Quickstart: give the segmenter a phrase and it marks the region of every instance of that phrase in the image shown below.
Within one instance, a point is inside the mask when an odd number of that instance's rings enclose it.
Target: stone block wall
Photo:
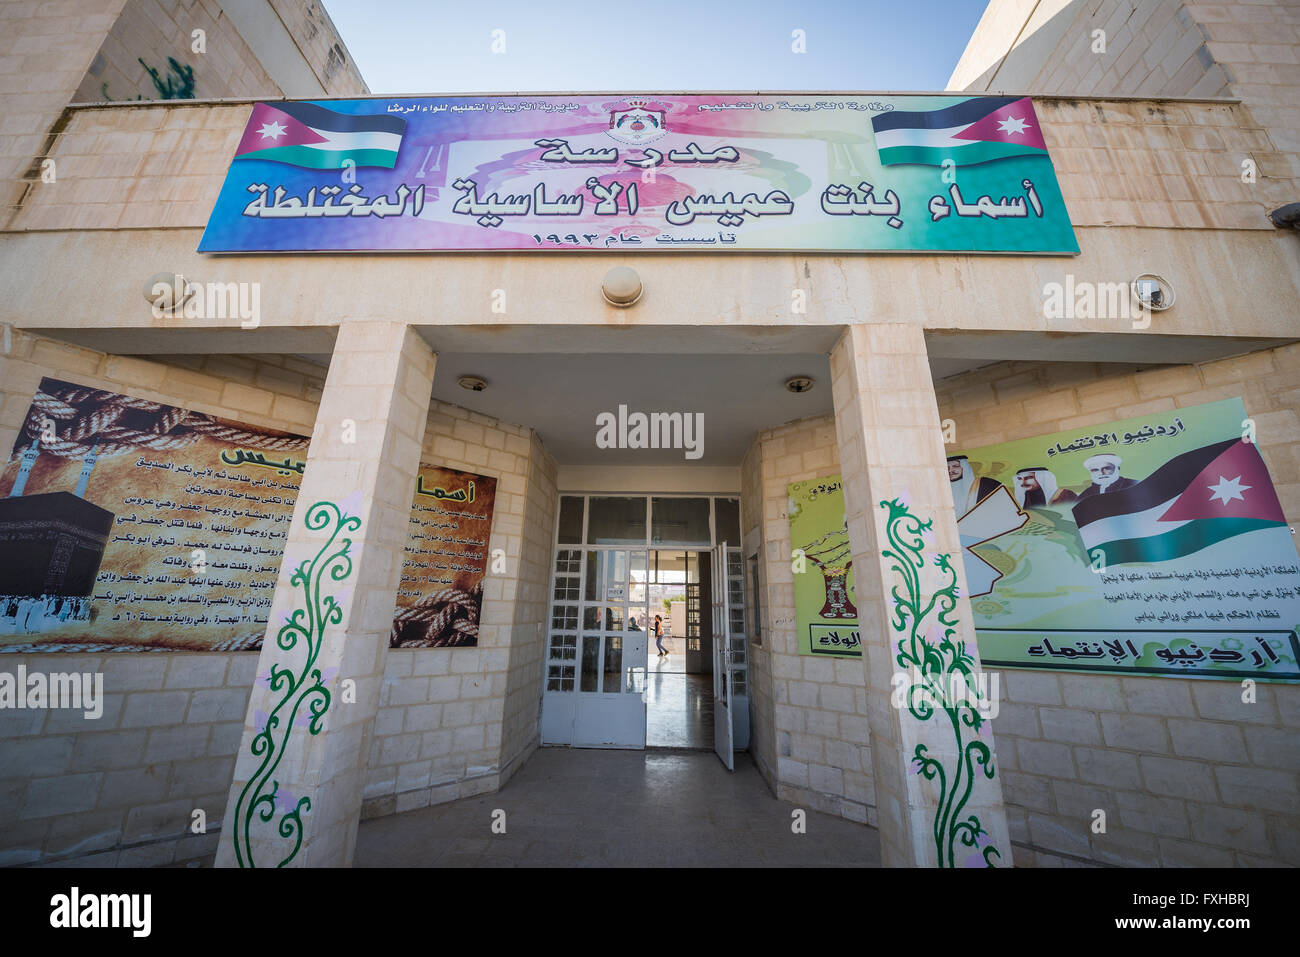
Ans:
[[[749,469],[757,455],[761,494],[761,548],[763,571],[764,647],[751,656],[753,697],[758,738],[757,762],[778,797],[854,820],[875,823],[866,693],[862,660],[798,655],[790,533],[787,516],[788,484],[838,473],[839,465],[834,418],[825,416],[797,421],[759,434],[747,460]],[[756,519],[744,511],[744,528],[751,529]],[[746,554],[752,553],[756,541],[745,538]]]
[[[1185,3],[1186,10],[1197,21],[1209,52],[1228,74],[1232,94],[1241,98],[1257,121],[1264,127],[1286,163],[1285,171],[1261,168],[1262,173],[1279,176],[1289,174],[1292,179],[1300,178],[1300,106],[1294,93],[1300,85],[1300,6],[1286,0],[1260,3],[1241,0],[1196,1]],[[1294,202],[1294,195],[1274,198],[1281,202]]]
[[[1240,682],[1153,677],[1080,675],[1004,670],[1000,712],[992,722],[1016,864],[1053,866],[1096,863],[1132,866],[1297,866],[1300,860],[1300,685],[1258,683],[1255,703],[1245,703]],[[1300,347],[1291,345],[1200,365],[1144,367],[1086,363],[999,363],[936,383],[940,414],[956,423],[956,447],[964,449],[1239,396],[1256,425],[1258,442],[1289,521],[1300,520]],[[1092,833],[1091,824],[1095,809],[1106,811],[1107,832]]]
[[[1182,138],[1191,149],[1219,149],[1239,169],[1247,157],[1257,164],[1257,179],[1228,190],[1271,208],[1294,201],[1294,180],[1300,176],[1300,109],[1293,94],[1300,81],[1300,8],[1287,0],[1050,0],[1038,4],[1019,0],[994,0],[988,7],[948,85],[948,89],[981,92],[1013,91],[1047,95],[1173,97],[1238,97],[1249,122],[1267,137],[1267,144],[1242,149],[1243,144],[1225,143],[1218,148],[1215,136]],[[1192,201],[1180,188],[1167,198],[1175,203]],[[1097,49],[1097,30],[1105,32],[1105,49]],[[1049,136],[1054,159],[1058,152]]]
[[[77,221],[59,220],[60,227],[103,225],[106,204],[121,211],[132,198],[135,220],[128,216],[122,227],[140,226],[146,199],[120,184],[82,184],[83,193],[75,199],[42,180],[42,163],[71,120],[65,109],[72,102],[156,100],[163,98],[141,60],[157,71],[161,82],[181,80],[168,65],[169,56],[194,70],[194,98],[275,98],[283,95],[217,0],[16,0],[0,5],[0,226],[44,187],[45,199],[55,205],[99,206],[94,216],[83,211]],[[369,91],[320,0],[271,0],[269,16],[277,18],[328,96],[364,95]],[[146,144],[138,139],[117,150],[105,141],[99,147],[106,160],[98,179],[128,178],[138,169],[142,175],[171,177],[204,171],[203,155],[214,146],[203,138],[190,136],[194,154],[178,166],[180,150],[164,136],[147,169],[130,160],[145,161]],[[174,186],[175,195],[149,197],[149,202],[187,200],[193,185],[188,179]],[[237,138],[216,148],[217,173],[224,172]],[[188,216],[185,225],[202,225],[216,191],[203,195],[203,212]],[[164,215],[169,206],[150,209],[148,225],[179,225]],[[206,31],[206,52],[192,51],[194,29]],[[248,106],[235,107],[241,130]]]
[[[548,586],[554,491],[546,502],[548,468],[552,489],[554,468],[530,430],[437,401],[431,403],[422,461],[494,477],[498,480],[489,552],[504,552],[506,572],[486,575],[478,647],[389,649],[375,732],[370,740],[363,815],[370,817],[407,810],[497,789],[504,768],[525,751],[537,733],[536,707],[541,695],[541,639],[537,625],[544,620],[545,591]],[[506,745],[507,705],[512,706],[511,741]],[[529,727],[527,696],[534,701]],[[519,595],[527,595],[523,608],[515,607]],[[539,540],[545,530],[544,558]],[[537,513],[528,514],[529,498]]]
[[[80,711],[0,709],[0,866],[65,859],[88,865],[154,866],[207,855],[215,848],[257,661],[256,653],[165,653],[149,654],[0,654],[0,670],[13,674],[19,665],[44,673],[103,673],[103,716],[87,720]],[[220,356],[175,358],[167,362],[107,355],[9,329],[10,351],[0,357],[0,448],[7,457],[41,377],[50,376],[257,424],[310,434],[313,426],[321,367],[290,358]],[[207,834],[190,831],[195,809],[206,814]]]
[[[79,712],[0,709],[0,865],[62,860],[109,865],[158,865],[211,855],[217,841],[258,658],[255,653],[90,654],[0,655],[0,670],[104,673],[104,716],[86,721]],[[387,813],[495,788],[525,760],[537,742],[543,632],[556,499],[554,462],[532,431],[434,401],[430,407],[423,460],[499,478],[490,548],[503,550],[507,572],[487,577],[478,648],[393,650],[388,653],[381,707],[369,748],[365,814]],[[0,355],[0,449],[10,449],[41,377],[51,376],[261,425],[312,434],[326,369],[317,363],[289,356],[170,356],[160,360],[108,355],[13,330],[8,332],[9,353]],[[207,834],[191,834],[191,814],[200,808],[206,815]]]
[[[367,94],[369,89],[342,41],[321,0],[269,0],[271,5],[329,96],[336,97]]]
[[[45,154],[54,161],[55,182],[34,181],[22,206],[11,209],[10,228],[22,230],[169,227],[198,227],[206,225],[251,107],[172,104],[72,110]]]
[[[215,0],[127,0],[74,93],[73,101],[86,102],[168,99],[158,89],[144,64],[154,69],[163,84],[181,85],[181,77],[169,67],[169,57],[192,71],[192,98],[202,99],[251,96],[277,97],[282,94]],[[203,52],[194,52],[192,35],[194,30],[204,30]]]
[[[64,107],[70,102],[103,39],[122,8],[124,0],[62,0],[58,2],[27,2],[8,2],[0,5],[0,209],[14,209],[30,185],[24,181],[35,158],[40,155]]]
[[[551,577],[558,500],[556,464],[534,432],[531,440],[522,541],[518,558],[519,574],[513,591],[514,615],[510,645],[500,766],[501,784],[518,770],[540,743],[539,727]]]
[[[1047,0],[1038,4],[1019,0],[995,0],[988,7],[947,85],[950,90],[1069,93],[1085,96],[1125,95],[1214,97],[1228,95],[1229,76],[1216,61],[1197,22],[1196,7],[1209,6],[1174,0]],[[1096,30],[1105,31],[1104,51],[1096,45]]]
[[[1042,96],[1034,102],[1075,227],[1130,225],[1159,227],[1273,230],[1265,214],[1292,184],[1288,163],[1251,112],[1235,104],[1087,100]],[[59,178],[55,183],[36,182],[7,227],[14,230],[204,227],[248,118],[249,105],[177,105],[127,105],[73,110],[43,155],[54,160]],[[1241,162],[1248,157],[1258,164],[1262,190],[1241,182]]]

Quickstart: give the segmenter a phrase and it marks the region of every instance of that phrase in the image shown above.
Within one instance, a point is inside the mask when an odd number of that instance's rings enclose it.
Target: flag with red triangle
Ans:
[[[1173,458],[1147,478],[1120,491],[1081,498],[1072,511],[1086,550],[1093,559],[1103,556],[1106,564],[1165,561],[1192,553],[1229,538],[1264,528],[1286,526],[1285,516],[1257,446],[1238,438],[1195,449]]]
[[[406,126],[406,119],[385,114],[347,114],[328,109],[313,103],[284,102],[274,105],[259,103],[255,105],[234,157],[238,160],[268,160],[315,169],[341,169],[347,166],[394,168]]]
[[[945,108],[931,111],[892,111],[873,116],[872,125],[881,165],[914,164],[940,166],[950,160],[959,166],[968,166],[1008,157],[1047,155],[1047,150],[1031,99],[1027,97],[975,97]]]

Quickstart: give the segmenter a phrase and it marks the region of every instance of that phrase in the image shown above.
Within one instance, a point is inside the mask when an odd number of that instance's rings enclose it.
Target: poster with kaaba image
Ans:
[[[484,579],[490,564],[489,544],[495,501],[497,479],[422,463],[416,479],[396,610],[390,634],[390,648],[473,647],[478,645]]]
[[[42,379],[0,475],[0,652],[201,651],[255,650],[261,645],[307,453],[308,438],[52,378]]]

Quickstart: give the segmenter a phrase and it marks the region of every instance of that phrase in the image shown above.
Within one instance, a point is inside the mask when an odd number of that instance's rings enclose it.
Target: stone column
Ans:
[[[359,321],[341,324],[323,392],[274,597],[226,809],[216,862],[218,866],[348,866],[352,860],[361,806],[367,747],[378,705],[436,359],[414,329],[397,322]]]
[[[992,684],[983,682],[968,598],[941,428],[922,328],[907,324],[849,325],[831,353],[832,389],[868,697],[871,749],[883,863],[887,866],[1012,866],[1012,858],[989,719]]]

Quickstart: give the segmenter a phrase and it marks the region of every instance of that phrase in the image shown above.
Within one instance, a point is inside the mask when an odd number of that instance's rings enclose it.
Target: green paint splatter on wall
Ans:
[[[136,59],[149,75],[158,94],[157,99],[167,100],[178,99],[195,99],[195,80],[193,68],[168,56],[169,75],[164,79],[155,68],[150,66],[141,58]],[[101,93],[106,101],[114,102],[108,91],[108,84],[106,80],[101,86]],[[137,94],[135,100],[144,100],[143,94]]]

